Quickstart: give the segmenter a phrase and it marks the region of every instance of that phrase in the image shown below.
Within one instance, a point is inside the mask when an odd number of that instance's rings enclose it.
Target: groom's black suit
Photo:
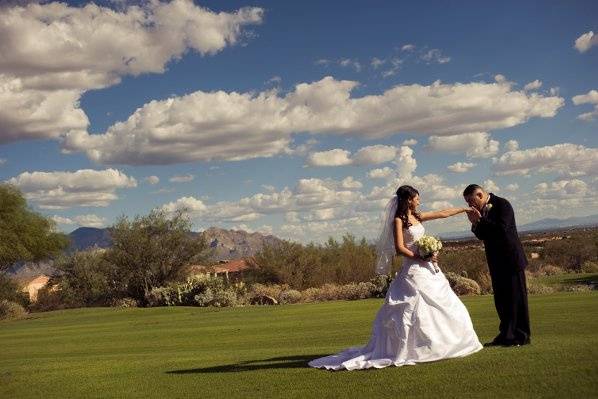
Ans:
[[[499,333],[494,343],[505,344],[525,344],[530,342],[530,331],[525,274],[524,270],[527,265],[527,260],[517,232],[513,208],[507,200],[490,193],[490,198],[488,202],[491,206],[489,210],[484,212],[478,222],[472,225],[472,231],[478,238],[484,242],[486,256],[492,281],[495,305],[500,319]]]

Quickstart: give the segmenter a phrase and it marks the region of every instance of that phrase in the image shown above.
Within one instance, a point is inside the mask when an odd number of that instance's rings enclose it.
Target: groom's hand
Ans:
[[[475,208],[471,207],[471,211],[468,211],[467,214],[469,221],[473,224],[477,223],[481,217],[481,215],[479,211]]]

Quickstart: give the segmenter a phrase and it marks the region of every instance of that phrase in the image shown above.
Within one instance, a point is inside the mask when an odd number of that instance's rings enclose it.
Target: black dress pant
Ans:
[[[524,270],[515,270],[511,271],[505,270],[491,270],[492,283],[494,294],[495,306],[500,320],[499,333],[496,340],[506,344],[525,344],[530,343],[531,334],[530,329],[526,284],[526,279]]]

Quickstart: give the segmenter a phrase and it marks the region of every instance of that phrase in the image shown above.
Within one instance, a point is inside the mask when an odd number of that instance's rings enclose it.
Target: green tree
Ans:
[[[187,266],[196,263],[202,263],[206,261],[208,254],[208,245],[200,236],[191,234],[191,222],[184,212],[178,212],[170,219],[163,211],[153,210],[150,214],[143,216],[138,216],[132,221],[123,215],[111,229],[112,247],[104,253],[106,261],[113,265],[117,275],[116,280],[122,284],[121,290],[131,297],[144,302],[146,293],[153,288],[163,286],[172,281],[179,280],[183,275]]]
[[[37,261],[53,257],[62,252],[70,244],[67,236],[54,230],[54,222],[28,208],[26,201],[21,192],[14,186],[7,184],[0,184],[0,272],[4,271],[14,263],[20,261]]]
[[[98,250],[78,251],[71,255],[58,258],[54,265],[59,272],[57,276],[53,277],[48,286],[58,285],[57,293],[63,306],[70,307],[109,305],[112,299],[121,297],[122,284],[119,283],[117,269],[105,259],[105,250],[99,248]]]

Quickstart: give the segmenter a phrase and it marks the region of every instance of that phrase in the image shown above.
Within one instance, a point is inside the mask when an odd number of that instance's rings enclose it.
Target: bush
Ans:
[[[478,271],[473,278],[473,280],[477,282],[480,287],[481,293],[482,294],[492,294],[493,292],[491,276],[490,276],[489,272],[485,271]]]
[[[24,317],[27,313],[24,307],[17,303],[2,299],[4,300],[0,300],[0,320],[11,319],[16,319]]]
[[[289,290],[282,291],[279,296],[279,303],[284,304],[291,304],[300,302],[302,298],[302,295],[300,291],[292,289],[287,289]]]
[[[179,282],[171,283],[167,286],[154,288],[146,294],[145,299],[148,306],[175,306],[179,305],[196,306],[213,306],[220,307],[237,305],[238,301],[238,296],[234,285],[227,286],[222,278],[205,275],[197,275],[187,279],[185,282]]]
[[[370,278],[370,282],[373,286],[371,293],[372,297],[379,298],[385,298],[386,294],[391,282],[392,282],[392,278],[388,275],[377,275],[371,279]]]
[[[29,298],[28,294],[22,291],[18,283],[11,278],[4,274],[5,273],[0,272],[0,300],[5,300],[17,303],[26,308],[29,304]]]
[[[563,274],[564,270],[557,266],[552,265],[548,264],[548,265],[541,266],[537,272],[538,275],[550,276],[552,275]]]
[[[547,294],[552,293],[556,290],[552,287],[538,282],[533,278],[528,278],[527,281],[527,290],[528,294]]]
[[[587,261],[582,264],[581,271],[584,273],[598,273],[598,262]]]
[[[481,291],[479,284],[475,281],[471,279],[464,277],[458,275],[452,272],[446,272],[445,275],[451,287],[456,294],[460,296],[463,295],[480,295]]]
[[[33,311],[47,311],[63,309],[69,307],[64,303],[63,299],[58,291],[51,289],[48,285],[39,290],[37,296],[37,301],[32,303],[29,308]]]
[[[57,285],[58,294],[65,307],[103,306],[110,305],[112,301],[124,296],[117,279],[117,272],[113,266],[105,260],[105,253],[101,250],[78,251],[70,256],[62,257],[55,262],[54,267],[59,271],[58,275],[52,278],[48,283],[48,288]]]
[[[127,297],[125,298],[116,299],[111,302],[111,306],[113,307],[124,308],[132,308],[137,307],[139,306],[138,301],[132,298]]]
[[[358,243],[353,235],[347,234],[339,242],[331,238],[324,245],[311,243],[307,245],[288,241],[283,241],[275,245],[265,246],[250,260],[251,269],[249,278],[258,282],[279,284],[286,283],[295,289],[305,289],[330,284],[345,284],[353,282],[367,281],[374,276],[374,269],[376,257],[374,247],[366,242],[364,237]]]

